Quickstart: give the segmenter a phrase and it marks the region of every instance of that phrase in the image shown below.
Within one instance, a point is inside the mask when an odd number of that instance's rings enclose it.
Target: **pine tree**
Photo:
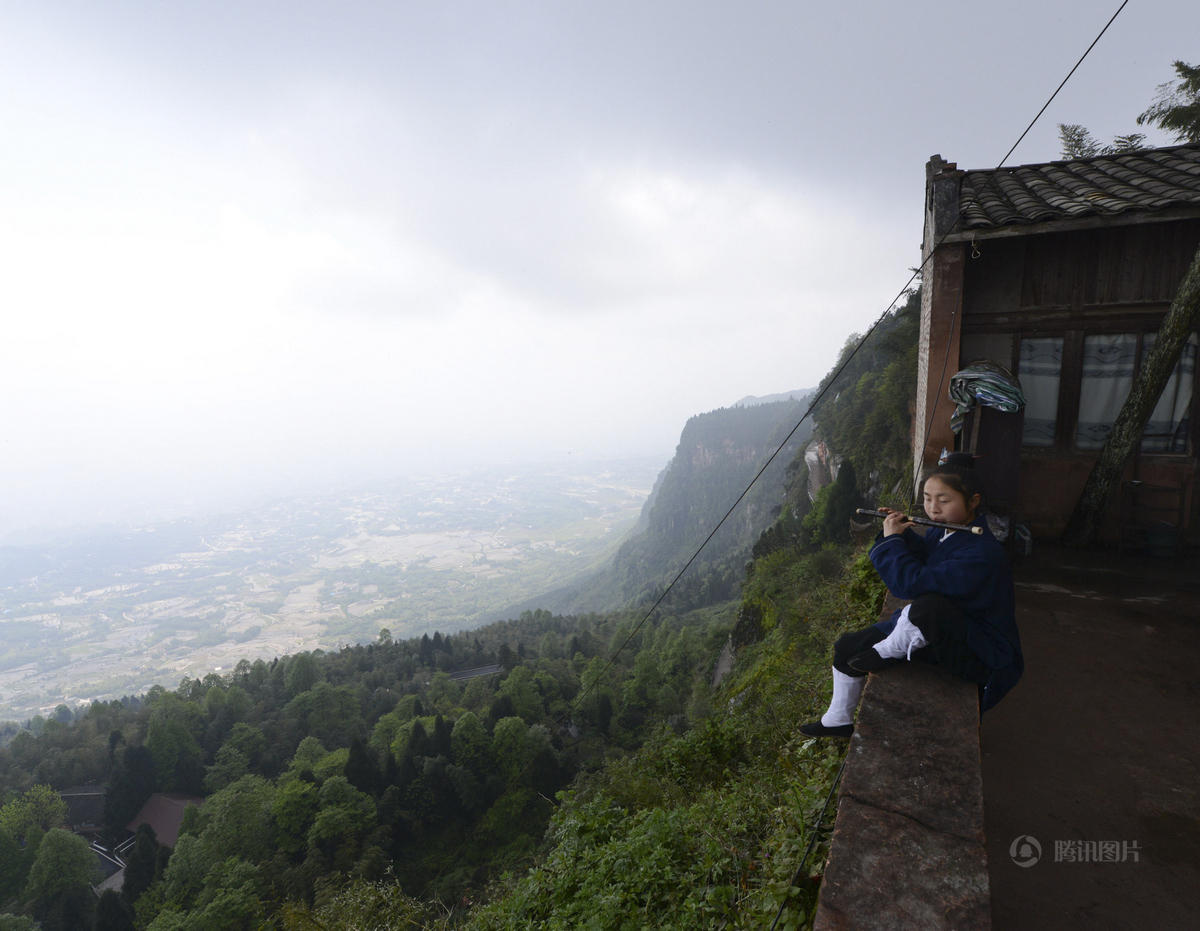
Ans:
[[[1155,102],[1137,118],[1138,125],[1153,124],[1166,131],[1175,133],[1176,142],[1200,142],[1200,65],[1194,66],[1178,59],[1173,65],[1178,77],[1176,82],[1166,82],[1158,87]]]

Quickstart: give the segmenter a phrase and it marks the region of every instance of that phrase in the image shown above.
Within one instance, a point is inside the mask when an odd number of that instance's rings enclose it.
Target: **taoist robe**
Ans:
[[[902,534],[878,538],[869,557],[891,593],[908,601],[926,594],[940,594],[957,604],[967,617],[967,645],[991,671],[981,697],[981,710],[992,708],[1019,679],[1023,671],[1023,659],[1015,618],[1013,587],[1007,557],[980,514],[973,523],[984,528],[981,535],[956,530],[943,540],[944,529],[932,528],[922,537],[909,528]],[[886,635],[894,628],[899,610],[888,619],[875,624]]]

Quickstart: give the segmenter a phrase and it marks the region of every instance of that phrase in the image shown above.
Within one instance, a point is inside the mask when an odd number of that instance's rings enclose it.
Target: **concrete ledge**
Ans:
[[[889,928],[990,928],[990,899],[985,849],[977,687],[934,667],[916,662],[902,664],[870,676],[848,752],[829,858],[820,891],[814,929]]]

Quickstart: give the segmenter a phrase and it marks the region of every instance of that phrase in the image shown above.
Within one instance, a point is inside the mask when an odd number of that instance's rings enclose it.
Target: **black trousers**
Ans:
[[[941,595],[930,594],[914,599],[909,609],[909,620],[921,631],[927,646],[913,652],[912,659],[940,666],[958,677],[982,685],[987,682],[991,671],[967,645],[967,618],[957,604]],[[865,675],[850,668],[846,663],[850,658],[880,642],[887,636],[875,626],[843,635],[834,645],[833,667],[854,678]]]

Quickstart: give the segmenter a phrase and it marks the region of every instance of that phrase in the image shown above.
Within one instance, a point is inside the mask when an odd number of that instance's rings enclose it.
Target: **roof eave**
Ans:
[[[955,243],[1063,232],[1148,224],[1200,218],[1200,205],[1187,205],[1179,207],[1148,211],[1129,210],[1118,214],[1097,215],[1032,223],[1013,224],[999,227],[980,227],[952,233],[944,237],[943,242]]]

